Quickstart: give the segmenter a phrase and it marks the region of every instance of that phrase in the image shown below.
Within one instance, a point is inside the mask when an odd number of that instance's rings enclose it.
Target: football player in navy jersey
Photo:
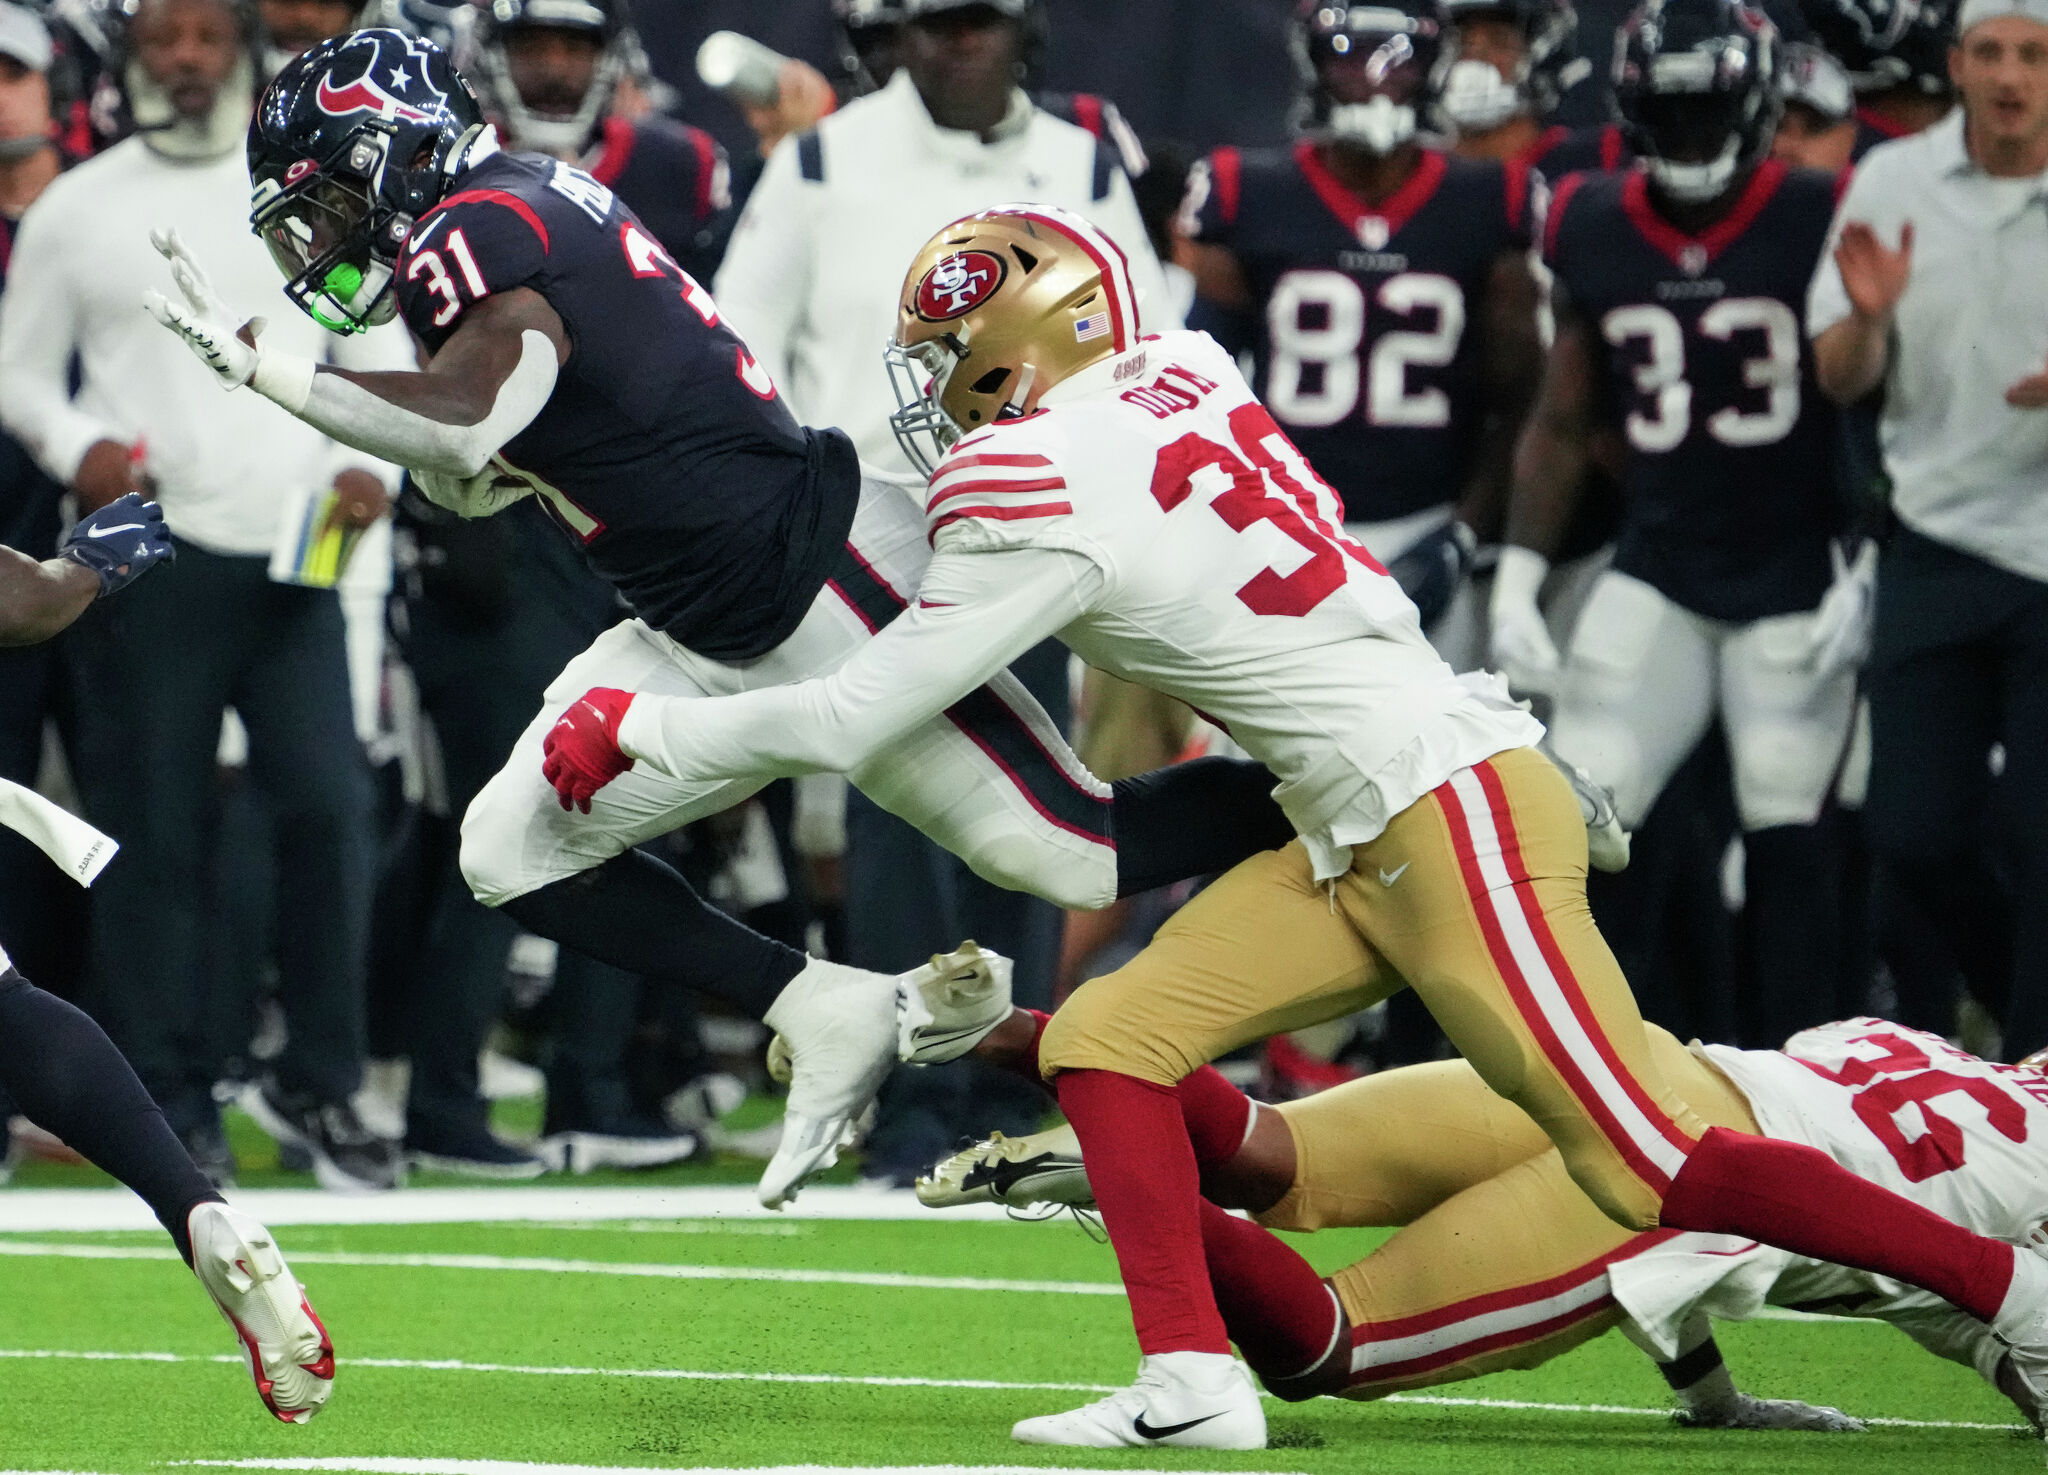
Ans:
[[[1759,1035],[1776,1041],[1832,1010],[1835,950],[1827,900],[1833,883],[1817,820],[1847,744],[1868,607],[1864,585],[1835,575],[1832,538],[1842,524],[1834,472],[1832,411],[1817,391],[1800,315],[1835,207],[1838,179],[1767,158],[1777,110],[1775,33],[1767,19],[1734,0],[1647,0],[1616,39],[1617,102],[1643,164],[1629,172],[1567,177],[1551,200],[1542,249],[1552,272],[1556,332],[1540,396],[1517,453],[1516,485],[1493,603],[1494,654],[1507,670],[1558,665],[1534,597],[1579,484],[1594,429],[1610,422],[1625,436],[1624,519],[1611,572],[1603,575],[1575,629],[1551,727],[1557,749],[1612,789],[1624,826],[1637,824],[1718,711],[1727,733],[1747,857],[1747,891],[1757,954],[1770,977],[1801,981],[1760,1002]]]
[[[403,315],[431,360],[423,372],[354,374],[261,348],[172,235],[158,238],[185,302],[149,293],[144,305],[231,389],[246,385],[335,437],[408,467],[430,499],[470,517],[535,497],[634,611],[566,667],[504,767],[465,816],[461,864],[475,894],[535,931],[631,972],[680,980],[762,1018],[781,1035],[794,1076],[781,1151],[762,1181],[763,1200],[778,1205],[835,1156],[845,1130],[898,1056],[933,1062],[962,1054],[1007,1011],[1007,964],[969,949],[897,979],[812,959],[751,932],[706,905],[675,872],[630,846],[744,799],[753,785],[680,785],[651,773],[624,773],[581,811],[559,801],[541,766],[542,738],[592,686],[700,695],[798,679],[830,669],[906,607],[929,555],[917,509],[892,485],[865,486],[846,437],[800,426],[707,294],[603,184],[558,159],[501,151],[474,95],[435,45],[376,28],[320,44],[288,66],[266,91],[249,132],[254,224],[287,276],[287,296],[339,331]],[[1025,690],[1005,673],[931,724],[904,750],[849,776],[863,790],[998,881],[1074,908],[1218,869],[1290,835],[1259,768],[1214,761],[1108,787],[1085,772]]]
[[[1454,154],[1519,162],[1552,183],[1568,172],[1619,167],[1628,157],[1620,128],[1612,123],[1580,128],[1546,122],[1565,92],[1591,70],[1577,49],[1578,18],[1569,0],[1446,0],[1457,57],[1446,73],[1438,110]]]
[[[693,277],[707,281],[716,269],[731,222],[731,175],[723,149],[704,131],[657,114],[629,120],[612,108],[620,84],[629,76],[635,39],[625,0],[504,0],[479,10],[472,32],[473,59],[467,64],[506,148],[544,153],[571,162],[623,198],[646,228]]]
[[[1419,137],[1448,64],[1448,17],[1439,0],[1400,0],[1396,5],[1303,5],[1296,18],[1296,49],[1308,102],[1308,133],[1288,149],[1219,149],[1193,171],[1179,223],[1201,297],[1220,309],[1254,314],[1255,391],[1344,503],[1347,530],[1385,563],[1417,605],[1434,643],[1459,670],[1478,665],[1484,636],[1464,580],[1478,544],[1496,533],[1513,437],[1537,373],[1536,289],[1527,258],[1528,172],[1500,162],[1454,159]]]

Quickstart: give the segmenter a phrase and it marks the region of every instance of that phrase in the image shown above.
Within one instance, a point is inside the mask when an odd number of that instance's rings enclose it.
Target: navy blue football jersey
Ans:
[[[527,286],[545,298],[566,327],[573,349],[541,414],[502,449],[501,459],[536,482],[542,502],[640,617],[693,650],[723,662],[753,658],[781,643],[799,624],[843,544],[859,494],[859,462],[846,436],[799,426],[768,376],[720,316],[711,298],[611,190],[577,169],[538,154],[500,153],[464,173],[452,194],[417,223],[397,263],[398,298],[404,318],[430,351],[439,351],[473,303],[490,294]]]
[[[1642,171],[1570,176],[1558,186],[1546,220],[1543,251],[1569,304],[1590,326],[1599,355],[1606,419],[1627,441],[1623,520],[1614,565],[1707,618],[1741,621],[1814,608],[1831,579],[1826,541],[1840,525],[1832,407],[1818,389],[1802,318],[1808,289],[1837,201],[1835,176],[1765,162],[1721,220],[1697,237],[1685,235],[1654,210]]]
[[[1608,124],[1577,128],[1552,124],[1520,157],[1519,162],[1538,174],[1552,187],[1569,173],[1615,170],[1630,162],[1631,157],[1618,126]]]
[[[605,119],[597,147],[584,165],[594,179],[612,189],[686,272],[700,281],[709,281],[716,272],[732,222],[730,175],[724,151],[708,133],[657,114],[634,121],[617,116]]]
[[[1382,522],[1455,501],[1463,492],[1484,415],[1474,323],[1482,311],[1489,276],[1500,254],[1526,248],[1527,172],[1498,162],[1457,159],[1426,149],[1414,175],[1387,200],[1372,206],[1344,188],[1306,140],[1290,149],[1248,152],[1219,148],[1192,180],[1183,218],[1194,241],[1226,247],[1242,266],[1260,319],[1253,341],[1256,392],[1306,457],[1342,497],[1348,522]]]

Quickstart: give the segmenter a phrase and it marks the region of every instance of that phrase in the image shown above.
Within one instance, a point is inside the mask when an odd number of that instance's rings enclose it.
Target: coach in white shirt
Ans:
[[[2012,1059],[2048,1044],[2048,763],[2048,0],[1964,0],[1949,65],[1961,106],[1925,132],[1879,146],[1862,161],[1837,215],[1838,246],[1816,274],[1807,308],[1820,384],[1844,405],[1883,385],[1880,432],[1896,522],[1882,549],[1868,683],[1874,742],[1865,823],[1882,863],[1938,930],[1980,998],[2006,1002],[2004,1047]],[[2005,756],[1994,806],[1988,755],[1996,744]],[[1987,865],[1987,843],[2001,845],[2005,866]],[[1987,835],[1983,822],[1995,808],[2001,829]],[[1953,1018],[1911,1021],[1947,1031]]]
[[[161,501],[179,558],[127,599],[81,622],[74,639],[89,698],[81,714],[77,773],[89,816],[125,846],[97,889],[90,960],[95,1008],[199,1162],[218,1178],[232,1171],[211,1093],[217,1063],[204,1043],[208,859],[223,708],[234,706],[249,734],[251,771],[277,820],[280,911],[277,945],[291,1038],[268,1090],[293,1131],[309,1136],[324,1179],[388,1187],[396,1158],[355,1125],[346,1103],[360,1082],[368,915],[374,872],[371,781],[352,717],[342,610],[334,591],[271,582],[267,572],[284,493],[336,490],[348,519],[363,527],[380,517],[396,474],[247,396],[226,396],[141,309],[143,290],[168,286],[169,268],[149,243],[152,228],[174,226],[252,312],[264,312],[293,351],[368,368],[409,367],[404,339],[334,340],[285,301],[276,269],[247,225],[250,186],[242,149],[254,94],[254,15],[236,0],[144,0],[130,23],[123,90],[141,131],[55,181],[22,220],[0,309],[0,419],[88,511],[141,484]]]

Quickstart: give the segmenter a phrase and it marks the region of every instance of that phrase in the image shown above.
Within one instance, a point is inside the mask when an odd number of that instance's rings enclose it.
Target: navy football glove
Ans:
[[[1416,606],[1426,630],[1446,612],[1477,552],[1477,536],[1463,523],[1454,518],[1426,536],[1387,565],[1387,571]]]
[[[130,491],[80,521],[58,551],[59,555],[73,560],[92,570],[100,580],[102,597],[124,587],[156,563],[174,558],[176,552],[158,504]]]

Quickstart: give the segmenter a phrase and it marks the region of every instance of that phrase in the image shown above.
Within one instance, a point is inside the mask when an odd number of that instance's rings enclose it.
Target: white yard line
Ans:
[[[392,1359],[343,1357],[343,1367],[433,1372],[454,1372],[557,1377],[603,1377],[633,1379],[956,1389],[978,1391],[1054,1391],[1101,1394],[1117,1391],[1122,1385],[794,1373],[515,1365],[444,1359]],[[1597,1414],[1670,1418],[1670,1408],[1553,1402],[1421,1394],[1395,1394],[1379,1401],[1394,1404],[1565,1414]],[[44,1349],[0,1349],[0,1359],[114,1361],[243,1365],[242,1356],[226,1354],[201,1356],[147,1351],[128,1352]],[[1964,1421],[1932,1421],[1863,1416],[1866,1422],[1889,1427],[2015,1432],[2019,1425]],[[266,1462],[242,1462],[254,1467],[286,1469],[383,1469],[382,1465],[275,1464]],[[0,1475],[41,1475],[37,1472],[0,1471]]]
[[[702,1467],[667,1468],[599,1466],[477,1460],[368,1457],[297,1457],[261,1459],[181,1461],[179,1465],[253,1470],[362,1472],[366,1475],[839,1475],[1005,1475],[1103,1475],[1102,1467],[1056,1467],[992,1465],[921,1465],[865,1466],[795,1465],[738,1468]]]
[[[785,1213],[765,1210],[748,1186],[661,1189],[567,1186],[535,1188],[432,1188],[356,1196],[337,1195],[311,1189],[235,1190],[229,1200],[270,1226],[658,1219],[716,1219],[782,1222],[809,1220],[917,1220],[933,1223],[967,1220],[1000,1221],[1008,1217],[999,1206],[983,1205],[937,1212],[922,1207],[908,1190],[876,1190],[845,1186],[810,1187]],[[0,1191],[0,1232],[148,1230],[159,1227],[144,1203],[123,1188],[99,1189],[27,1189]]]
[[[898,1289],[1043,1293],[1123,1297],[1121,1283],[915,1275],[890,1272],[831,1271],[788,1268],[593,1261],[554,1258],[447,1254],[389,1254],[292,1250],[288,1253],[292,1264],[597,1275],[684,1280],[716,1280],[849,1285]],[[68,1244],[0,1240],[0,1257],[118,1260],[177,1260],[177,1252],[168,1246]]]

